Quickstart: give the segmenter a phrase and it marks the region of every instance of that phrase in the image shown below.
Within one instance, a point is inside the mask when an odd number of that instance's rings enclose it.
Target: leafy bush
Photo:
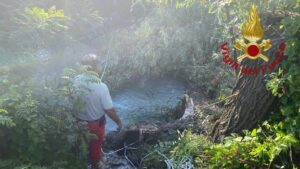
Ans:
[[[167,4],[155,3],[151,3],[154,7],[142,21],[125,29],[119,30],[107,35],[105,41],[110,42],[103,45],[103,51],[100,51],[104,61],[108,60],[108,68],[104,78],[114,88],[115,84],[119,84],[123,82],[127,82],[137,78],[145,78],[161,76],[171,76],[183,79],[189,84],[213,97],[215,97],[220,89],[225,86],[231,86],[233,81],[230,70],[222,69],[221,59],[212,57],[212,55],[217,48],[218,33],[216,28],[217,18],[213,15],[208,13],[207,5],[199,6],[195,6],[189,9],[171,7]]]
[[[10,4],[6,6],[1,5],[1,14],[6,18],[0,21],[1,55],[2,65],[8,66],[6,60],[12,60],[16,63],[21,63],[11,69],[1,68],[0,85],[0,150],[0,168],[78,168],[82,167],[74,152],[78,139],[85,140],[89,139],[82,126],[78,125],[73,117],[77,103],[72,94],[71,80],[78,72],[71,69],[65,70],[64,78],[58,77],[49,77],[47,69],[40,73],[42,67],[53,67],[59,75],[66,63],[73,66],[75,62],[82,53],[97,50],[87,47],[91,39],[85,32],[92,32],[92,36],[97,35],[97,29],[102,25],[102,19],[90,1],[82,0],[70,1],[69,10],[64,6],[56,2],[58,6],[62,6],[63,10],[58,10],[46,1],[27,1],[30,6]],[[147,78],[161,76],[173,76],[181,78],[196,88],[214,97],[219,93],[225,96],[233,82],[233,72],[223,65],[219,54],[213,52],[218,49],[218,44],[226,39],[234,39],[237,35],[232,28],[241,27],[241,21],[246,17],[251,1],[226,1],[186,0],[184,1],[171,1],[169,5],[164,1],[145,1],[150,7],[145,13],[145,18],[127,28],[113,31],[101,39],[105,42],[98,52],[103,64],[107,66],[104,79],[113,89],[119,88],[122,84],[133,81],[137,78]],[[282,20],[282,27],[288,40],[286,52],[288,58],[282,65],[283,69],[279,70],[268,83],[268,87],[281,100],[280,112],[275,112],[273,116],[268,122],[250,132],[246,130],[244,136],[233,135],[227,138],[223,144],[213,144],[205,136],[192,133],[188,131],[181,133],[178,140],[166,142],[162,142],[154,147],[154,151],[144,159],[143,165],[156,168],[168,166],[179,168],[190,166],[201,168],[252,168],[258,166],[276,168],[277,166],[292,167],[295,157],[291,157],[299,147],[300,132],[299,85],[299,3],[292,1],[283,1],[271,0],[266,2],[258,1],[259,11],[276,12],[282,12],[289,16]],[[42,49],[49,50],[49,64],[45,63],[41,64],[39,59],[35,59],[36,51]],[[82,141],[81,151],[86,153],[86,143]]]
[[[85,124],[78,123],[74,117],[74,113],[78,104],[77,100],[74,98],[70,71],[66,71],[63,79],[52,78],[47,82],[43,84],[37,84],[35,78],[30,78],[26,81],[22,81],[17,85],[14,80],[17,75],[7,74],[8,75],[0,80],[2,93],[0,100],[1,113],[0,116],[0,129],[1,133],[0,138],[1,145],[0,146],[1,151],[0,156],[3,159],[12,159],[14,162],[0,164],[9,168],[13,166],[25,163],[31,169],[33,165],[56,166],[74,168],[81,168],[82,166],[78,158],[77,147],[81,146],[82,157],[85,157],[87,150],[86,143],[89,137],[86,132]],[[82,140],[80,146],[78,140]],[[73,75],[77,74],[74,71]]]
[[[218,144],[214,144],[209,141],[209,139],[202,135],[194,134],[190,131],[186,131],[180,134],[180,135],[177,141],[162,142],[152,148],[150,152],[152,154],[143,161],[144,166],[155,168],[158,167],[163,168],[161,163],[162,159],[167,160],[167,164],[176,168],[188,168],[187,166],[198,168],[262,168],[271,167],[276,168],[276,166],[287,168],[292,168],[294,164],[290,161],[293,157],[291,156],[292,146],[298,146],[299,142],[292,134],[286,134],[279,130],[279,126],[275,125],[271,126],[269,123],[265,122],[262,126],[250,132],[246,130],[244,132],[244,136],[240,136],[236,134],[233,134],[225,139],[224,143]],[[153,148],[157,153],[152,152]]]
[[[300,74],[300,69],[299,62],[300,64],[299,54],[300,50],[299,37],[300,19],[299,15],[297,16],[291,16],[287,17],[282,20],[283,27],[285,28],[285,34],[288,40],[286,46],[285,54],[287,59],[283,61],[281,69],[276,73],[272,74],[272,79],[268,82],[267,86],[272,92],[275,96],[279,97],[281,106],[280,107],[280,114],[278,113],[274,117],[274,122],[279,122],[281,128],[286,132],[291,133],[299,139],[300,137],[300,125],[299,127],[300,119],[300,84],[299,80]]]
[[[299,17],[299,3],[294,1],[283,2],[274,6],[275,1],[268,1],[267,3],[260,1],[262,9],[276,11],[284,11],[289,9],[290,15],[288,15],[281,20],[282,26],[279,26],[284,29],[284,35],[287,40],[287,44],[285,53],[287,58],[282,64],[282,68],[272,75],[272,78],[268,81],[267,86],[275,96],[279,98],[280,106],[279,112],[275,112],[271,117],[260,126],[250,131],[245,130],[243,136],[235,134],[225,138],[224,142],[220,144],[215,144],[211,143],[203,136],[186,131],[175,141],[171,145],[167,146],[161,143],[155,147],[159,151],[165,156],[155,155],[148,159],[150,163],[144,162],[150,167],[164,159],[168,159],[169,164],[177,168],[182,168],[187,161],[192,161],[193,167],[198,168],[294,168],[299,167],[298,159],[300,146],[299,142],[300,136],[299,120],[300,118],[300,92],[299,75],[300,70],[298,53],[300,52],[299,35],[300,22]],[[228,15],[222,15],[227,9],[223,7],[232,7],[231,13],[235,16],[243,15],[243,11],[250,4],[247,2],[229,2],[219,6],[222,1],[216,1],[212,6],[214,11],[221,21],[228,20]],[[182,5],[186,7],[197,5],[199,1],[187,0]],[[237,19],[233,19],[230,25],[235,23]],[[224,33],[228,30],[225,26]]]

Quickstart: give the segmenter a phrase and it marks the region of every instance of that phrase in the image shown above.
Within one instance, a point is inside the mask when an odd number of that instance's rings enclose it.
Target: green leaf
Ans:
[[[252,130],[251,135],[251,136],[256,137],[257,129],[256,128]]]

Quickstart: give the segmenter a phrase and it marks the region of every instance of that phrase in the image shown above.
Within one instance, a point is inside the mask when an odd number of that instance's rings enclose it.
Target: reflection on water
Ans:
[[[135,84],[123,90],[113,94],[113,101],[116,108],[123,123],[123,127],[127,125],[138,120],[145,120],[151,118],[156,117],[165,112],[169,109],[175,107],[184,93],[185,88],[183,83],[179,81],[171,79],[160,79],[158,80],[149,80],[141,84]],[[107,118],[106,132],[116,130],[116,126],[113,121]]]

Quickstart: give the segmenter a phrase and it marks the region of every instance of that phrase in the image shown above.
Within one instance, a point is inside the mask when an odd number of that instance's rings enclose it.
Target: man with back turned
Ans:
[[[109,90],[106,84],[100,82],[98,83],[90,80],[90,79],[97,78],[96,75],[83,73],[77,76],[74,81],[74,86],[85,91],[80,94],[80,99],[83,103],[82,107],[76,114],[76,118],[80,121],[86,121],[89,132],[97,136],[90,141],[89,148],[89,154],[92,164],[92,169],[98,169],[103,165],[105,161],[101,152],[101,149],[104,141],[105,131],[105,125],[106,123],[105,114],[110,118],[117,124],[119,129],[123,128],[122,127],[122,123],[118,115],[116,110],[113,105]],[[95,54],[89,54],[84,56],[81,62],[82,64],[88,66],[90,71],[99,72],[99,62]]]

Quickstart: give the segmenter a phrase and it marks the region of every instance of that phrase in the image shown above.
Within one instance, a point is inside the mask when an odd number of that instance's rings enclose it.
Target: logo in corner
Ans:
[[[271,48],[270,39],[267,39],[263,40],[259,45],[258,42],[262,37],[264,33],[263,29],[260,22],[259,16],[257,12],[256,7],[255,5],[252,5],[247,23],[243,26],[242,34],[244,38],[244,39],[237,39],[235,40],[235,44],[234,46],[237,50],[244,51],[243,55],[237,57],[237,61],[240,62],[245,58],[254,59],[262,58],[265,62],[268,62],[269,58],[263,54],[262,55],[262,51],[266,51],[270,49]],[[248,40],[248,43],[245,43],[245,39]]]
[[[252,5],[249,15],[248,20],[243,26],[242,31],[243,39],[236,39],[234,46],[235,49],[243,52],[244,53],[236,58],[230,58],[230,47],[228,42],[225,42],[220,46],[223,57],[223,62],[233,68],[237,72],[242,74],[246,74],[251,76],[260,74],[260,72],[263,76],[266,72],[270,72],[276,68],[280,63],[283,59],[287,59],[284,56],[285,42],[281,42],[278,48],[279,50],[275,59],[269,59],[268,56],[264,55],[263,52],[268,51],[272,46],[269,39],[262,39],[264,32],[260,22],[259,16],[256,9],[256,5]],[[245,58],[253,60],[258,59],[262,59],[264,62],[254,66],[248,67],[247,64],[240,64],[241,62]]]

